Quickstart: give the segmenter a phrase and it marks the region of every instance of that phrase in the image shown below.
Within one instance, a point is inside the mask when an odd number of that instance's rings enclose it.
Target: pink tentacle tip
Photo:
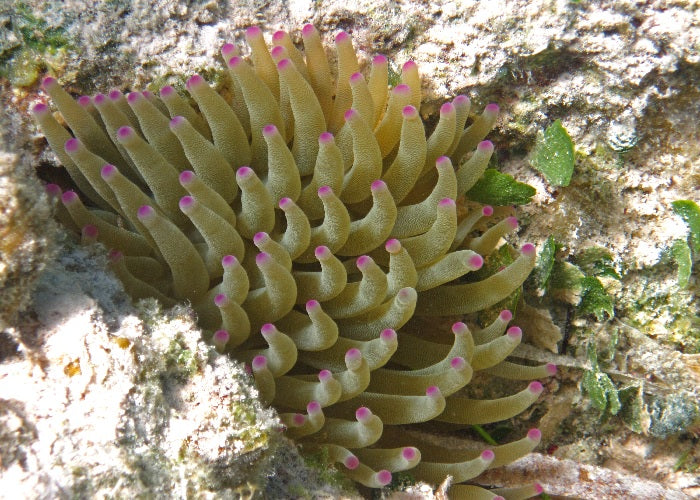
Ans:
[[[48,108],[47,104],[46,104],[42,102],[38,102],[31,109],[33,114],[38,115],[47,113],[49,108]]]
[[[188,90],[194,86],[198,86],[204,83],[204,79],[199,75],[198,74],[194,74],[188,79],[186,83],[186,87]]]
[[[389,240],[388,240],[385,245],[385,250],[391,254],[396,254],[402,249],[402,245],[398,239],[393,238]]]
[[[54,86],[57,82],[58,81],[54,78],[49,76],[43,79],[41,85],[44,90],[47,90]]]
[[[341,43],[347,41],[350,37],[348,33],[344,31],[341,31],[336,35],[335,39],[335,43]]]
[[[480,255],[474,255],[469,257],[468,262],[469,267],[473,269],[473,270],[477,270],[481,268],[484,264],[484,260],[482,256]]]
[[[110,164],[106,164],[102,167],[101,172],[101,177],[105,180],[109,180],[116,175],[117,171],[117,168],[113,165]]]
[[[506,500],[505,497],[498,495],[493,497],[492,496],[492,500]]]
[[[285,58],[286,53],[286,49],[282,46],[281,45],[277,45],[271,49],[270,53],[273,58],[273,59],[278,60]]]
[[[64,145],[64,148],[67,153],[76,152],[81,146],[81,142],[76,138],[71,138],[66,141]]]
[[[398,94],[402,94],[406,95],[410,94],[411,90],[409,86],[406,84],[398,84],[392,91],[392,93]]]
[[[419,69],[417,65],[414,61],[410,60],[406,62],[405,62],[402,67],[402,71],[406,72],[407,71],[411,71]]]
[[[258,355],[253,358],[253,359],[251,364],[254,371],[256,371],[264,369],[267,367],[267,358],[263,355]]]
[[[261,335],[264,337],[268,337],[277,333],[277,330],[274,324],[270,323],[267,323],[261,326]]]
[[[303,426],[306,421],[306,416],[302,414],[298,413],[297,413],[293,415],[292,420],[292,425],[295,427],[299,427]]]
[[[370,409],[366,407],[361,407],[356,410],[355,415],[357,421],[362,422],[363,422],[367,420],[373,415]]]
[[[235,56],[230,58],[227,62],[228,67],[234,69],[240,65],[243,61],[241,57],[239,56]]]
[[[508,310],[504,310],[500,312],[499,316],[499,320],[506,323],[511,321],[513,317],[512,311]]]
[[[94,96],[93,101],[96,106],[99,106],[103,104],[107,101],[107,96],[101,93],[99,93]]]
[[[274,32],[272,36],[273,41],[280,41],[283,39],[284,39],[287,34],[286,32],[282,30],[277,30],[279,31]]]
[[[527,435],[528,439],[535,441],[540,441],[542,436],[542,435],[541,431],[537,428],[533,428],[528,431]]]
[[[50,183],[45,186],[45,192],[50,196],[55,197],[59,197],[62,195],[62,191],[60,187],[56,184],[52,183]]]
[[[397,334],[395,330],[391,329],[385,329],[381,332],[380,337],[381,339],[386,342],[393,342],[397,340]]]
[[[519,327],[515,326],[511,326],[513,327],[508,328],[506,334],[510,337],[515,340],[520,340],[522,337],[522,331]]]
[[[227,255],[222,258],[222,267],[227,268],[235,265],[238,264],[238,259],[233,255]]]
[[[442,105],[440,109],[440,113],[441,115],[446,114],[450,114],[455,113],[455,107],[451,102],[447,102]]]
[[[534,491],[535,489],[536,494],[542,494],[544,491],[543,487],[538,483],[535,483],[533,486]]]
[[[78,196],[74,191],[71,190],[64,192],[61,197],[61,200],[63,204],[70,204],[78,200]]]
[[[356,109],[350,108],[344,114],[344,121],[348,121],[359,118],[360,116]]]
[[[489,449],[486,449],[481,453],[480,458],[485,461],[490,462],[495,458],[495,455],[493,451]]]
[[[262,33],[261,29],[257,26],[252,26],[246,29],[245,36],[248,37],[254,37],[262,35]]]
[[[437,398],[437,397],[441,396],[441,392],[438,386],[429,386],[426,390],[426,396],[433,398]]]
[[[133,129],[131,127],[127,126],[123,126],[118,129],[117,134],[118,139],[126,139],[130,137],[133,133]]]
[[[278,131],[276,126],[271,124],[270,124],[263,126],[262,132],[265,137],[269,137],[274,135],[279,132]]]
[[[256,255],[256,264],[259,266],[263,266],[269,263],[273,260],[269,253],[264,252],[260,252],[260,253]]]
[[[302,28],[301,33],[302,31],[302,36],[309,36],[315,32],[315,27],[311,24],[305,24]]]
[[[451,360],[450,365],[453,369],[458,371],[463,369],[467,366],[466,360],[462,357],[456,357]]]
[[[371,191],[375,191],[384,190],[388,187],[387,186],[385,182],[381,180],[376,180],[371,183]]]
[[[445,168],[449,167],[452,168],[452,164],[450,158],[446,156],[441,156],[436,159],[436,168]]]
[[[410,461],[414,460],[416,458],[418,450],[416,448],[412,447],[404,447],[402,450],[402,456],[405,460]]]
[[[236,48],[234,44],[229,42],[226,42],[221,48],[221,54],[225,57],[231,54],[236,52]]]
[[[380,54],[373,56],[372,63],[374,65],[383,65],[388,63],[388,60],[386,56]]]
[[[411,119],[417,117],[418,113],[416,108],[412,105],[408,105],[403,107],[402,111],[402,115],[404,119]]]
[[[373,259],[369,256],[368,255],[364,255],[357,258],[356,263],[357,268],[361,271],[365,270],[373,263]]]
[[[196,177],[195,173],[192,171],[187,170],[182,172],[181,172],[179,176],[179,180],[180,184],[184,186],[194,181]]]
[[[544,366],[547,372],[550,376],[555,376],[558,370],[556,364],[552,363],[548,363]]]
[[[514,230],[518,228],[518,221],[516,217],[510,216],[512,217],[507,217],[504,222],[512,229],[510,230]]]
[[[332,133],[328,132],[324,132],[320,134],[319,139],[319,144],[330,144],[334,142],[334,137]]]
[[[456,207],[456,204],[454,200],[450,198],[442,198],[438,204],[439,207]]]
[[[487,217],[489,217],[493,215],[494,211],[493,207],[489,205],[487,205],[482,208],[482,216]]]
[[[350,77],[349,80],[351,84],[356,84],[363,80],[363,74],[359,72],[355,72],[357,73],[353,73]]]
[[[148,99],[153,99],[154,97],[153,93],[147,90],[143,90],[145,91],[142,91],[143,96]]]
[[[113,101],[116,101],[122,98],[122,92],[116,89],[112,89],[108,94],[109,99]]]
[[[294,204],[293,200],[291,198],[287,197],[282,197],[278,203],[279,208],[283,210],[284,211],[290,209]]]
[[[331,187],[329,186],[322,186],[318,189],[317,193],[319,197],[323,197],[330,196],[333,192]]]
[[[111,262],[115,263],[122,259],[123,258],[123,254],[119,250],[113,249],[108,252],[108,258]]]
[[[362,354],[360,350],[356,348],[351,348],[346,352],[345,357],[346,361],[352,361],[359,360],[362,358]]]
[[[534,381],[529,384],[528,389],[528,390],[534,394],[538,395],[543,392],[544,388],[542,384],[538,381]]]
[[[312,401],[307,404],[306,410],[307,409],[307,414],[313,414],[321,412],[322,409],[320,403],[316,401]]]
[[[242,167],[241,167],[237,170],[236,175],[237,179],[242,180],[247,179],[253,176],[254,174],[253,170],[250,167],[244,166]]]
[[[88,107],[91,103],[92,105],[92,100],[89,96],[85,95],[81,96],[77,99],[78,104],[82,107]]]
[[[307,313],[315,310],[319,308],[320,308],[320,303],[316,300],[314,299],[310,299],[312,300],[307,301],[305,305],[305,307],[307,311]]]
[[[270,238],[266,232],[259,232],[254,235],[253,240],[254,244],[257,245],[265,241]]]
[[[277,65],[278,70],[284,71],[292,67],[292,63],[290,59],[284,59],[280,60]]]
[[[397,296],[399,303],[404,305],[415,302],[417,299],[417,293],[414,288],[409,287],[405,287],[400,289]]]
[[[168,85],[161,88],[159,93],[162,98],[167,98],[175,94],[175,90],[173,86]]]
[[[175,116],[170,120],[169,125],[171,129],[179,126],[185,123],[186,119],[182,116]]]
[[[227,343],[230,337],[229,331],[225,330],[219,330],[214,333],[213,338],[213,339],[215,343],[223,344]]]
[[[392,473],[387,470],[382,470],[376,473],[376,477],[377,483],[381,485],[381,486],[385,486],[392,482]]]
[[[529,243],[527,243],[523,245],[521,249],[521,253],[527,256],[534,256],[536,253],[536,248],[533,244]]]
[[[489,104],[485,106],[485,111],[490,112],[488,113],[496,114],[498,113],[500,109],[498,104],[494,103],[489,103]]]
[[[137,217],[140,219],[147,219],[152,217],[156,214],[155,213],[154,209],[150,206],[146,205],[142,205],[138,210],[137,213]]]
[[[318,377],[320,382],[326,382],[332,380],[333,378],[332,372],[326,369],[319,371]]]
[[[214,299],[214,304],[218,307],[225,307],[229,302],[228,296],[225,294],[217,294]]]
[[[454,335],[464,335],[469,331],[468,327],[465,323],[461,322],[456,322],[452,325],[451,329]]]
[[[86,224],[88,225],[83,226],[81,232],[84,237],[93,239],[97,237],[99,232],[97,227],[95,225],[91,224]]]
[[[129,103],[133,103],[142,98],[144,96],[139,92],[130,92],[127,96],[127,100]]]
[[[319,260],[327,258],[331,256],[332,254],[330,250],[327,246],[322,246],[315,247],[314,253],[315,257]]]
[[[182,211],[186,211],[195,207],[195,199],[191,196],[187,195],[182,197],[179,201],[179,207]]]
[[[483,152],[490,153],[494,150],[494,146],[492,142],[489,140],[484,140],[479,143],[477,147],[479,151]]]
[[[453,100],[453,104],[458,105],[465,105],[470,104],[470,100],[468,96],[464,95],[457,95]]]
[[[354,470],[358,467],[360,463],[358,458],[354,455],[349,455],[351,456],[346,457],[343,459],[343,463],[346,468],[350,470]]]

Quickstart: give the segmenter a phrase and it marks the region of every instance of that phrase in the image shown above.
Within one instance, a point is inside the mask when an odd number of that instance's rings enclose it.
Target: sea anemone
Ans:
[[[155,297],[167,305],[186,300],[196,312],[206,340],[218,350],[250,364],[261,398],[278,409],[288,435],[310,449],[322,449],[352,479],[371,488],[386,486],[396,471],[408,471],[416,478],[437,484],[450,475],[455,483],[469,482],[486,469],[501,466],[531,451],[541,439],[537,428],[518,441],[488,448],[446,449],[403,427],[431,421],[438,427],[456,428],[510,419],[535,402],[544,388],[537,380],[511,396],[490,400],[470,399],[464,392],[475,371],[511,380],[531,380],[554,374],[554,365],[524,366],[506,361],[523,337],[506,309],[481,328],[464,324],[465,316],[492,308],[517,291],[535,265],[535,246],[525,243],[508,266],[487,274],[482,267],[518,224],[511,216],[495,222],[494,209],[465,200],[465,194],[481,178],[494,149],[484,138],[495,122],[499,106],[490,104],[470,122],[470,100],[461,95],[442,105],[438,122],[428,137],[418,111],[421,101],[421,79],[415,62],[403,64],[400,84],[389,88],[387,57],[373,57],[368,77],[363,76],[348,33],[335,36],[337,67],[334,77],[317,29],[308,24],[302,29],[303,54],[284,31],[275,32],[271,51],[257,26],[245,31],[251,57],[245,59],[231,43],[221,49],[227,66],[225,92],[219,93],[197,74],[187,80],[188,99],[166,85],[158,97],[148,92],[99,94],[74,100],[52,77],[42,81],[66,126],[41,102],[31,112],[78,190],[46,189],[58,199],[57,216],[87,242],[98,241],[108,247],[111,266],[133,298]],[[457,498],[525,498],[541,491],[537,485],[510,491],[488,490],[458,483],[450,492]]]

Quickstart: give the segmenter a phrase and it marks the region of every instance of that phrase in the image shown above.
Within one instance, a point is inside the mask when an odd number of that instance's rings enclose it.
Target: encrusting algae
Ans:
[[[99,94],[74,100],[52,77],[42,83],[68,127],[61,125],[44,102],[33,106],[33,115],[78,189],[63,192],[56,184],[46,188],[58,200],[57,216],[87,242],[98,241],[108,247],[111,266],[133,298],[155,297],[166,305],[189,301],[207,338],[218,350],[250,364],[261,398],[277,408],[290,436],[309,449],[323,448],[351,479],[374,489],[388,485],[394,472],[407,471],[415,478],[438,484],[452,475],[451,498],[525,498],[541,493],[539,484],[513,490],[489,490],[465,484],[486,469],[504,465],[530,452],[540,442],[540,431],[532,428],[524,438],[508,444],[466,451],[445,449],[401,431],[399,426],[434,421],[459,427],[510,419],[534,403],[544,388],[536,380],[512,396],[491,400],[473,400],[460,393],[477,370],[502,378],[525,381],[554,375],[555,365],[523,366],[505,360],[521,342],[522,331],[509,324],[513,314],[504,310],[489,326],[472,331],[460,320],[450,330],[421,335],[429,317],[435,329],[443,329],[439,317],[460,317],[492,307],[518,289],[535,265],[536,249],[525,243],[511,265],[477,282],[470,278],[517,226],[514,217],[491,223],[492,207],[467,210],[463,197],[484,172],[494,147],[485,137],[495,123],[499,106],[491,104],[466,128],[471,102],[462,95],[443,105],[434,131],[427,137],[419,112],[422,82],[415,62],[404,63],[399,84],[389,89],[387,58],[375,55],[367,79],[362,73],[348,33],[336,34],[337,69],[334,78],[318,31],[310,24],[302,29],[303,54],[285,31],[275,32],[270,50],[259,27],[250,27],[245,34],[251,56],[244,59],[232,43],[220,50],[228,68],[230,103],[196,74],[186,82],[191,103],[168,85],[156,96],[148,92]]]

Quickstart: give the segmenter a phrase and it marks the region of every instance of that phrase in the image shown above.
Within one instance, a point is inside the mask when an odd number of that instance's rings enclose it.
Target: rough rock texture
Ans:
[[[240,28],[259,23],[268,34],[278,28],[294,29],[309,21],[328,35],[345,28],[366,56],[385,52],[395,68],[413,58],[427,77],[423,81],[430,100],[421,109],[427,116],[448,96],[466,92],[476,104],[497,101],[503,110],[495,135],[499,168],[538,188],[535,203],[520,209],[526,216],[521,237],[539,243],[552,233],[564,247],[564,257],[596,244],[611,249],[617,268],[624,273],[622,284],[609,288],[615,295],[618,319],[603,325],[581,320],[575,324],[567,357],[536,351],[526,357],[566,365],[561,389],[541,407],[552,432],[543,431],[551,453],[644,476],[697,495],[700,483],[693,471],[698,463],[698,443],[688,432],[665,440],[631,433],[615,417],[602,420],[576,386],[587,363],[582,347],[589,334],[606,343],[616,334],[620,339],[609,368],[616,384],[638,383],[653,395],[691,394],[698,384],[697,338],[699,309],[697,269],[687,290],[676,288],[673,264],[656,264],[673,239],[685,237],[686,228],[670,209],[670,201],[681,199],[700,201],[700,168],[697,117],[700,113],[700,11],[693,2],[667,0],[598,2],[504,0],[493,2],[348,2],[295,0],[290,2],[229,2],[165,0],[153,3],[121,0],[99,3],[75,0],[59,3],[31,0],[22,4],[46,23],[41,33],[62,26],[69,41],[59,51],[31,48],[48,61],[40,70],[52,72],[75,93],[91,93],[115,86],[124,90],[141,88],[155,79],[155,86],[182,81],[194,71],[206,74],[222,67],[216,56],[221,43],[241,38]],[[42,194],[28,174],[27,152],[33,153],[45,179],[55,172],[44,165],[54,156],[38,148],[25,108],[40,97],[36,87],[12,88],[0,76],[3,129],[11,146],[2,174],[3,192],[18,192],[30,185],[32,201]],[[576,144],[576,168],[570,187],[553,189],[529,166],[528,157],[538,132],[560,118]],[[41,224],[16,254],[2,253],[0,275],[3,301],[11,290],[26,297],[50,243]],[[14,453],[14,465],[2,473],[2,481],[33,455],[12,443],[35,442],[37,421],[24,418],[21,408],[9,410],[0,440],[3,462]],[[0,67],[11,63],[12,46],[30,46],[15,29],[18,2],[10,1],[0,8]],[[35,318],[27,314],[4,333],[2,346],[46,344]],[[14,212],[12,197],[1,196],[3,207],[35,225],[44,220],[41,204],[30,203],[26,211]],[[27,359],[13,355],[3,359],[3,373],[26,376]],[[677,429],[672,412],[658,408],[659,421]],[[553,315],[563,329],[571,327],[563,314]],[[10,386],[3,383],[0,396],[4,401]],[[102,276],[102,267],[96,266],[90,276]],[[62,375],[72,384],[84,379]],[[62,359],[61,344],[52,359]],[[11,219],[1,218],[0,231]],[[657,410],[649,402],[649,416]]]
[[[56,223],[52,220],[50,207],[41,187],[33,176],[31,162],[28,154],[10,152],[7,147],[2,147],[2,138],[0,139],[0,329],[17,321],[17,314],[25,307],[33,288],[35,279],[53,252],[52,240],[56,229]]]
[[[190,310],[182,306],[164,313],[154,301],[146,301],[133,308],[116,278],[108,273],[94,274],[106,264],[93,249],[76,248],[67,242],[48,270],[41,274],[23,323],[2,333],[0,383],[3,387],[0,402],[0,488],[22,498],[77,498],[145,496],[160,498],[210,497],[229,498],[265,491],[266,475],[275,475],[270,461],[277,453],[290,454],[290,444],[281,437],[274,411],[262,409],[243,367],[202,343]],[[323,486],[306,477],[308,491],[324,492]],[[270,488],[279,492],[279,483]]]

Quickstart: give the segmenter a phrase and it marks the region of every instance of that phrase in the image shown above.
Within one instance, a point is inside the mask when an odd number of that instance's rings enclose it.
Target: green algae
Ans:
[[[11,84],[17,87],[28,87],[36,83],[40,75],[45,71],[54,72],[56,68],[61,66],[70,47],[68,36],[63,28],[50,26],[45,19],[35,14],[29,6],[22,2],[17,2],[9,7],[9,16],[4,27],[7,34],[0,41],[0,76],[8,79]]]

